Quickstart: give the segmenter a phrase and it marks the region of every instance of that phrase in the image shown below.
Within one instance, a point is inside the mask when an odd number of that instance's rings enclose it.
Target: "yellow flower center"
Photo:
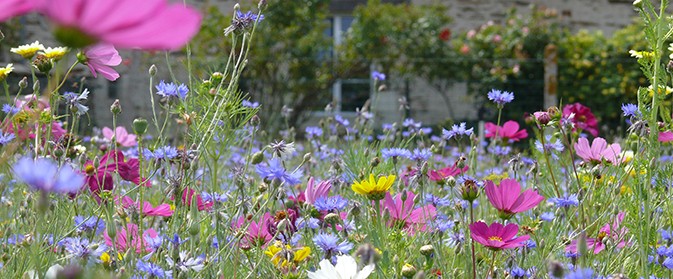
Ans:
[[[492,236],[488,238],[488,240],[493,241],[497,241],[501,242],[503,241],[501,237],[497,236]]]

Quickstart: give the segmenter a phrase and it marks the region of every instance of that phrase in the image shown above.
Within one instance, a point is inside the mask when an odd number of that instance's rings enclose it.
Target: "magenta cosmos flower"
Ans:
[[[572,104],[564,105],[562,114],[564,118],[569,118],[572,114],[573,116],[570,120],[574,123],[576,127],[588,132],[595,137],[598,135],[598,123],[596,118],[589,107],[587,107],[579,103]]]
[[[524,235],[519,237],[515,237],[519,229],[518,225],[511,223],[504,226],[502,224],[495,222],[489,226],[485,223],[480,221],[470,224],[471,239],[491,249],[496,250],[516,248],[523,246],[523,242],[529,239],[530,235]]]
[[[664,132],[659,132],[658,137],[658,141],[663,142],[669,142],[673,141],[673,132],[671,131],[666,131]]]
[[[242,216],[236,221],[232,225],[236,232],[246,229],[245,236],[241,239],[239,244],[242,249],[249,249],[255,246],[261,247],[265,245],[274,238],[270,231],[270,227],[275,225],[273,216],[267,211],[260,219],[258,222],[248,220],[246,216]],[[249,222],[249,225],[245,225]]]
[[[318,198],[326,198],[331,188],[331,181],[327,180],[316,183],[314,178],[310,177],[308,181],[306,190],[304,191],[305,199],[307,203],[313,205]]]
[[[12,17],[24,14],[30,11],[34,8],[35,1],[27,0],[2,0],[0,3],[0,23]]]
[[[501,138],[510,142],[516,142],[523,139],[527,138],[529,133],[524,129],[519,130],[520,126],[516,121],[510,120],[506,122],[501,127],[491,122],[487,122],[485,125],[485,131],[486,129],[485,138],[494,138],[496,137]]]
[[[532,189],[528,189],[521,193],[521,187],[517,181],[513,179],[503,179],[498,187],[491,181],[487,181],[485,187],[486,194],[490,202],[499,212],[500,217],[504,219],[510,219],[514,214],[526,211],[533,208],[539,204],[545,198]]]
[[[606,224],[600,229],[596,238],[586,238],[587,247],[594,252],[595,255],[606,249],[606,243],[617,243],[616,248],[620,249],[626,246],[626,234],[628,233],[628,229],[621,226],[621,224],[625,216],[625,212],[620,212],[615,217],[612,224]],[[578,253],[578,240],[574,239],[570,244],[565,247],[565,251],[569,253],[576,254]],[[612,241],[605,241],[606,238]]]
[[[585,161],[598,164],[602,162],[603,159],[614,164],[620,163],[622,161],[618,158],[621,152],[621,148],[619,144],[615,143],[608,145],[604,138],[596,137],[590,147],[587,138],[579,138],[577,143],[573,144],[577,155]]]
[[[49,18],[57,24],[55,35],[62,42],[68,46],[78,48],[89,46],[99,42],[111,44],[120,48],[137,48],[149,50],[173,50],[181,48],[197,33],[200,27],[201,16],[195,9],[176,3],[171,5],[165,0],[34,0],[36,10]]]
[[[449,177],[454,177],[462,173],[466,172],[469,168],[468,166],[463,167],[462,169],[458,167],[457,168],[457,164],[452,165],[454,166],[448,166],[442,169],[436,170],[429,170],[428,175],[428,176],[431,181],[438,182],[442,182]]]
[[[117,50],[110,44],[98,44],[93,46],[85,48],[82,53],[77,56],[80,62],[88,66],[93,76],[96,77],[98,73],[108,80],[113,81],[119,78],[120,74],[111,67],[113,66],[117,66],[123,61]]]
[[[143,201],[143,216],[158,216],[169,217],[173,215],[173,211],[170,207],[170,205],[165,203],[161,204],[154,208],[151,203],[147,201]],[[129,197],[125,195],[121,200],[123,208],[135,210],[137,212],[140,208],[140,204]]]
[[[120,146],[127,147],[132,147],[137,145],[137,136],[133,134],[129,134],[127,130],[122,126],[116,127],[114,133],[110,128],[106,127],[102,128],[102,133],[105,138],[111,142],[116,141]]]
[[[105,242],[108,247],[116,247],[122,254],[129,249],[133,249],[136,253],[151,252],[152,248],[145,241],[146,238],[156,238],[159,234],[151,228],[146,230],[142,233],[142,238],[139,234],[139,229],[137,225],[129,222],[125,227],[117,228],[117,232],[114,243],[106,230],[104,236]]]
[[[398,194],[393,198],[389,192],[387,192],[384,200],[380,202],[383,208],[382,215],[386,211],[388,211],[390,219],[388,225],[391,227],[395,227],[403,229],[413,235],[417,230],[424,231],[427,223],[428,222],[436,217],[436,209],[433,205],[428,205],[414,209],[414,202],[415,194],[410,191],[406,191],[406,198],[403,202],[402,197],[403,193]]]

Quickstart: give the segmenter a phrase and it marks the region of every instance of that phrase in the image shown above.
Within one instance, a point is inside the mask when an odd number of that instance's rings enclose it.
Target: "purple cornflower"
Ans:
[[[136,265],[137,270],[141,272],[146,274],[148,278],[171,278],[172,272],[173,271],[166,271],[164,270],[159,266],[155,264],[147,262],[147,263],[143,262],[142,260],[138,260],[137,264]]]
[[[466,128],[466,124],[467,123],[463,122],[458,125],[454,124],[450,130],[443,129],[442,132],[442,138],[446,140],[450,140],[451,138],[463,136],[471,136],[473,133],[473,128],[468,129]]]
[[[565,275],[564,279],[594,279],[598,277],[594,276],[594,272],[593,270],[589,268],[584,268],[586,269],[579,269],[570,273],[566,275]]]
[[[422,122],[417,122],[413,119],[412,118],[408,118],[403,121],[402,125],[407,128],[411,131],[415,131],[421,128],[422,124]]]
[[[178,155],[178,151],[175,147],[169,146],[162,146],[164,147],[159,147],[154,150],[153,152],[147,149],[143,152],[143,156],[147,159],[166,160],[170,160],[176,158],[179,154]]]
[[[189,257],[186,251],[180,251],[178,261],[176,262],[171,258],[167,256],[166,260],[169,266],[169,267],[173,268],[177,267],[179,269],[183,272],[188,272],[186,271],[192,270],[197,272],[201,271],[204,267],[203,263],[205,259],[204,255],[194,258]]]
[[[260,103],[256,102],[252,102],[248,100],[243,100],[241,103],[242,106],[254,109],[259,107],[260,105]]]
[[[66,105],[74,112],[78,115],[82,115],[86,114],[89,109],[88,107],[83,105],[82,102],[85,102],[88,98],[89,93],[90,93],[88,89],[84,89],[84,91],[79,95],[73,92],[64,92],[63,96]]]
[[[510,270],[510,276],[514,278],[515,279],[520,279],[528,277],[530,277],[530,273],[526,272],[527,271],[519,267],[515,267]]]
[[[201,195],[202,199],[204,203],[222,203],[226,202],[228,198],[226,194],[220,194],[213,192],[214,193],[209,193],[204,191]]]
[[[60,241],[59,245],[63,246],[69,255],[75,257],[85,259],[91,258],[92,259],[98,259],[102,253],[106,251],[108,247],[104,244],[92,243],[86,238],[73,237],[69,237]]]
[[[492,101],[498,105],[499,106],[504,106],[504,105],[513,101],[514,97],[513,93],[510,92],[493,89],[487,94],[488,99]]]
[[[350,123],[348,119],[343,118],[341,115],[338,114],[334,116],[334,120],[341,125],[345,127],[348,127]]]
[[[488,148],[489,153],[490,153],[497,156],[507,156],[511,151],[511,147],[509,146],[502,146],[496,145]]]
[[[411,159],[418,162],[425,162],[429,160],[432,156],[432,152],[429,148],[425,148],[421,149],[415,148],[417,149],[414,149],[410,157],[410,159]]]
[[[9,104],[3,104],[2,109],[3,112],[7,114],[12,115],[17,113],[22,110],[21,109],[21,108],[13,106]]]
[[[177,247],[178,246],[189,240],[189,238],[181,239],[179,235],[176,232],[173,237],[168,239],[168,241],[172,243],[173,245]]]
[[[325,258],[330,258],[339,254],[348,254],[353,247],[353,245],[347,241],[343,241],[339,243],[338,237],[332,234],[326,233],[320,233],[313,238],[313,241],[317,247],[325,253]]]
[[[553,140],[552,139],[551,135],[547,135],[546,137],[545,135],[545,143],[543,147],[543,144],[538,140],[536,140],[535,145],[536,149],[540,152],[542,153],[546,152],[550,153],[555,160],[559,159],[557,154],[551,151],[563,152],[562,151],[564,150],[564,146],[560,141],[556,140],[551,141]]]
[[[431,204],[436,207],[451,206],[454,204],[452,200],[450,198],[446,197],[438,197],[431,194],[427,194],[423,197],[425,197],[426,204],[427,203]]]
[[[78,192],[85,183],[85,177],[81,174],[72,169],[69,165],[63,165],[60,169],[55,162],[46,158],[38,158],[36,161],[29,157],[22,157],[13,167],[14,173],[18,179],[26,183],[33,189],[46,192],[51,192],[65,194],[73,194]]]
[[[315,200],[314,205],[317,210],[322,211],[326,211],[330,212],[335,211],[340,211],[344,209],[348,204],[349,201],[338,195],[334,196],[328,197],[321,197]]]
[[[549,222],[553,221],[555,217],[555,214],[552,212],[545,212],[540,215],[540,219],[544,221]]]
[[[395,159],[393,160],[400,158],[408,158],[411,156],[411,152],[409,150],[402,148],[385,148],[381,150],[382,157],[385,159],[391,158]]]
[[[372,71],[371,76],[371,78],[375,80],[382,81],[386,80],[386,75],[383,73],[376,71]]]
[[[670,270],[673,269],[673,258],[667,257],[666,258],[662,263],[662,267],[663,266]]]
[[[156,94],[166,98],[178,98],[184,101],[189,90],[187,86],[183,84],[177,85],[174,83],[165,83],[162,79],[159,84],[155,86],[157,90]]]
[[[152,248],[153,251],[157,251],[162,245],[164,241],[164,237],[162,235],[158,235],[155,237],[151,237],[150,235],[146,234],[144,237],[145,242],[148,247]]]
[[[323,129],[319,127],[315,126],[307,126],[305,129],[305,137],[308,139],[318,138],[322,136],[323,134]]]
[[[12,141],[15,137],[16,136],[12,133],[0,133],[0,145],[5,145]]]
[[[273,158],[266,164],[263,163],[256,166],[256,172],[263,178],[270,181],[277,179],[286,184],[291,186],[301,183],[301,179],[302,173],[300,169],[294,172],[290,172],[286,171],[282,164],[281,160],[277,158]]]
[[[564,207],[577,206],[579,205],[579,201],[576,193],[571,195],[557,198],[549,198],[548,201],[553,203],[558,207]]]
[[[76,216],[74,219],[76,229],[78,233],[92,231],[96,234],[102,233],[105,229],[105,222],[97,217],[91,217]]]
[[[623,113],[623,116],[637,118],[641,116],[640,112],[637,105],[629,103],[625,104],[623,104],[621,105],[621,109]]]

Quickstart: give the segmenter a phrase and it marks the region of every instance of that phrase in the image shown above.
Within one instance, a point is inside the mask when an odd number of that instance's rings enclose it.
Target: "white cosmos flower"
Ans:
[[[311,279],[365,279],[370,275],[375,268],[375,264],[370,264],[364,267],[362,270],[358,271],[357,263],[353,257],[348,255],[343,255],[341,256],[337,256],[337,262],[336,266],[332,265],[330,261],[326,259],[322,260],[319,264],[320,268],[314,272],[308,272],[308,277]]]

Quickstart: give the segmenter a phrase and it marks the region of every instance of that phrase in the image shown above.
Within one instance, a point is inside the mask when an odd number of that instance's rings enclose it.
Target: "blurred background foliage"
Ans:
[[[596,32],[581,31],[573,32],[553,10],[533,6],[524,15],[516,10],[510,10],[506,19],[499,23],[487,22],[478,28],[462,32],[454,32],[446,12],[449,7],[440,4],[428,5],[391,4],[375,0],[357,7],[353,13],[355,19],[340,45],[336,46],[328,33],[329,0],[301,0],[291,1],[271,0],[265,13],[264,25],[269,28],[259,28],[249,57],[242,88],[250,93],[250,99],[262,103],[260,112],[266,128],[275,131],[301,123],[309,113],[332,102],[331,87],[335,79],[352,77],[368,78],[372,69],[387,73],[390,83],[402,83],[422,79],[447,103],[451,86],[457,82],[467,82],[469,94],[476,97],[480,119],[494,120],[495,108],[485,101],[486,93],[492,88],[515,92],[516,97],[503,118],[521,120],[524,114],[542,109],[544,81],[544,49],[552,43],[558,51],[558,98],[562,104],[580,102],[592,108],[602,123],[613,127],[623,125],[620,109],[622,103],[635,102],[637,88],[646,84],[636,60],[629,56],[628,49],[643,50],[645,44],[639,23],[635,22],[609,36]],[[231,48],[221,37],[222,29],[230,24],[232,15],[223,15],[218,9],[210,8],[200,34],[193,44],[194,53],[199,55],[194,63],[204,63]],[[286,118],[280,115],[282,106],[287,106],[293,110]],[[452,115],[451,121],[462,120],[460,115]],[[245,12],[253,7],[241,7]]]

